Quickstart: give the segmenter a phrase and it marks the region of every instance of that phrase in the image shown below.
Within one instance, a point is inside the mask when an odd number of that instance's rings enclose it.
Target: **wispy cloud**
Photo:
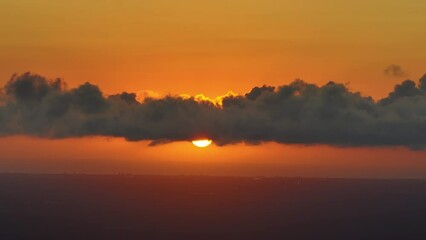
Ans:
[[[395,77],[397,78],[402,77],[406,77],[407,74],[406,73],[401,66],[395,64],[391,64],[393,65],[390,65],[384,69],[384,74],[391,77]]]

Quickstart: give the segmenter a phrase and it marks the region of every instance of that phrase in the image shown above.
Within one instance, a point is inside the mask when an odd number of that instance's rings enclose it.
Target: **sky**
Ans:
[[[330,81],[344,85],[350,93],[360,92],[361,96],[370,96],[376,101],[386,98],[396,85],[409,78],[417,83],[426,71],[426,32],[423,27],[426,23],[426,2],[417,0],[353,1],[326,0],[322,1],[235,0],[199,1],[192,0],[126,1],[108,0],[104,1],[1,0],[0,7],[0,86],[6,86],[14,73],[21,75],[28,71],[48,79],[62,78],[68,92],[88,82],[99,87],[105,97],[126,92],[136,93],[139,102],[148,96],[158,98],[168,95],[178,96],[184,94],[191,96],[202,94],[212,99],[224,95],[230,91],[241,96],[262,85],[278,87],[291,84],[297,78],[321,88]],[[74,135],[59,139],[37,132],[15,131],[0,138],[0,172],[59,172],[179,174],[314,176],[335,177],[426,177],[426,152],[409,144],[398,146],[382,144],[355,144],[349,141],[339,145],[329,141],[300,141],[295,144],[275,138],[270,142],[255,145],[237,141],[223,146],[214,145],[203,149],[196,148],[187,140],[149,147],[149,141],[127,141],[125,136],[92,136],[92,134]],[[423,106],[401,105],[412,114]],[[416,136],[423,139],[421,130]],[[203,117],[202,122],[210,122]]]

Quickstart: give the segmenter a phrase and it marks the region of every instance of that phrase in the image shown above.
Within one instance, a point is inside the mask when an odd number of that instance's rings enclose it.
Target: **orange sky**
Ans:
[[[323,1],[235,0],[198,1],[192,0],[127,1],[109,0],[103,1],[5,0],[0,2],[0,85],[4,84],[14,72],[32,71],[52,78],[61,76],[72,88],[87,81],[99,85],[106,94],[128,91],[136,92],[148,90],[164,94],[204,94],[210,97],[221,95],[231,90],[237,93],[245,93],[253,87],[265,84],[282,85],[298,78],[321,85],[329,80],[349,84],[350,89],[377,98],[384,97],[396,84],[407,78],[417,79],[426,72],[426,32],[423,27],[426,23],[426,2],[418,0],[358,1],[327,0]],[[71,140],[43,140],[18,137],[0,139],[0,171],[54,171],[165,173],[204,173],[230,175],[240,175],[377,176],[425,177],[426,153],[397,149],[337,149],[323,146],[309,147],[276,145],[211,147],[197,150],[189,143],[177,143],[151,148],[145,143],[128,143],[123,140],[98,138]],[[389,77],[382,72],[390,64],[400,65],[406,73],[404,77]]]

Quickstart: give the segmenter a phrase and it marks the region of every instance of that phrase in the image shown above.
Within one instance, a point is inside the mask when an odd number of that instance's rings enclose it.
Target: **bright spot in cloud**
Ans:
[[[196,146],[202,148],[209,146],[212,142],[212,140],[206,139],[200,139],[198,140],[193,140],[192,143]]]

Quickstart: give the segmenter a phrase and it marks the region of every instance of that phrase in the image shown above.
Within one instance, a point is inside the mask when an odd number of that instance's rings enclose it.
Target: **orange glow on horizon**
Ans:
[[[102,1],[66,1],[44,0],[37,1],[3,0],[0,5],[0,86],[4,87],[14,73],[21,74],[28,71],[52,79],[61,78],[70,90],[88,82],[98,86],[105,98],[124,92],[134,93],[139,104],[150,99],[160,99],[168,96],[196,102],[220,112],[223,108],[223,100],[230,96],[243,96],[255,87],[268,86],[276,87],[275,92],[297,78],[322,87],[330,81],[345,84],[350,91],[377,100],[388,96],[398,84],[407,79],[417,82],[425,72],[426,52],[426,32],[421,26],[426,25],[426,1],[412,0],[403,1],[391,0],[383,8],[383,2],[364,0],[356,1],[316,0],[298,1],[226,0],[220,1],[171,0],[149,1]],[[393,148],[335,147],[324,145],[282,144],[271,142],[254,145],[249,143],[223,144],[211,140],[209,133],[201,131],[188,133],[191,138],[151,147],[148,141],[128,141],[123,138],[97,136],[66,139],[50,139],[27,136],[0,136],[0,172],[26,172],[55,173],[70,172],[103,173],[129,172],[144,174],[187,174],[346,177],[426,177],[426,152],[397,147]],[[384,69],[393,63],[403,69],[402,74],[390,75],[385,73]]]

